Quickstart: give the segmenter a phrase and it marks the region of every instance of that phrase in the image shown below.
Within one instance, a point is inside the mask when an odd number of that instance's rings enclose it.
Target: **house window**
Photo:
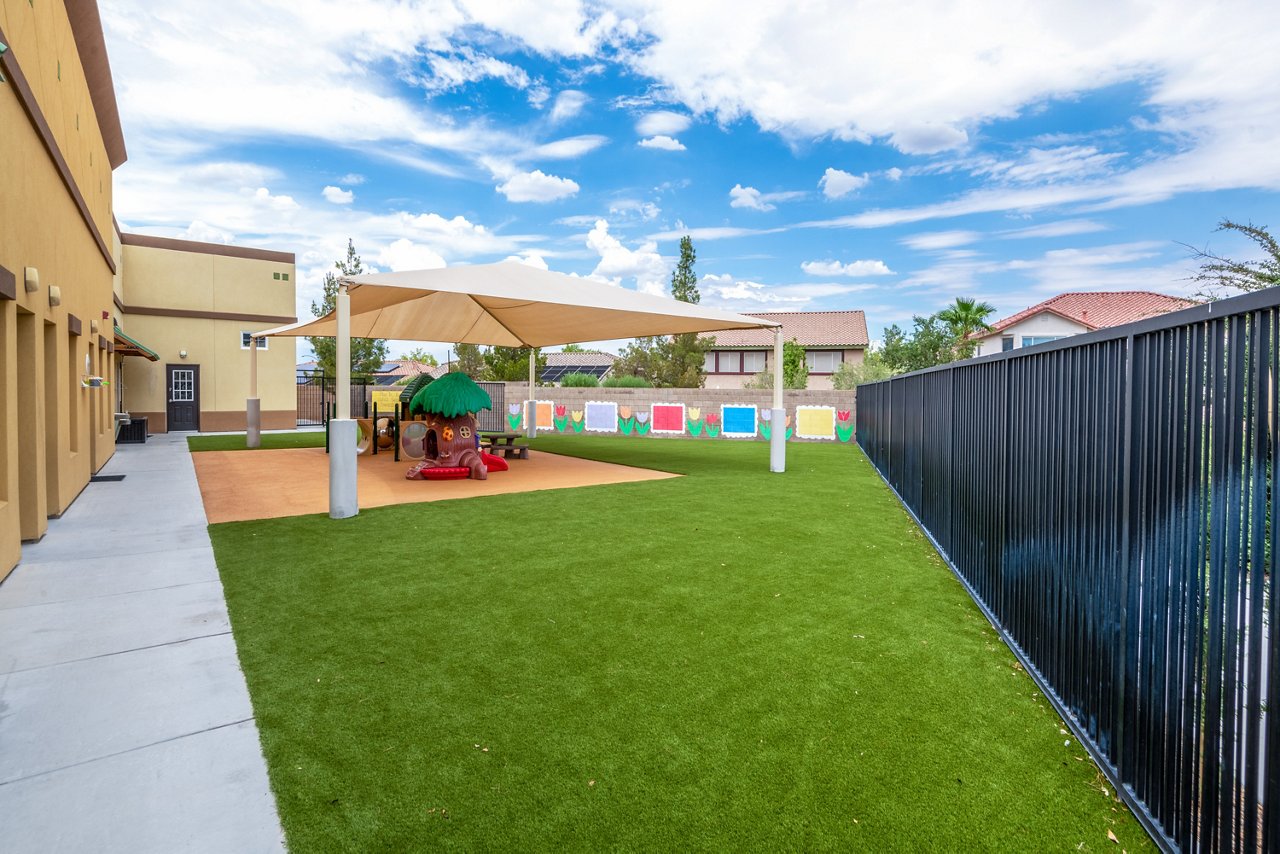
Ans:
[[[1001,352],[1007,352],[1014,349],[1014,338],[1011,336],[1003,336],[1001,339]]]
[[[716,352],[708,352],[704,354],[704,360],[703,371],[706,373],[716,373]]]
[[[741,373],[741,353],[737,351],[727,351],[718,353],[718,373]]]
[[[243,331],[241,333],[241,349],[250,349],[250,341],[252,334],[251,332]],[[267,338],[258,338],[258,350],[267,350],[269,339]]]
[[[752,374],[759,373],[765,370],[765,353],[761,351],[743,352],[743,372]]]
[[[1022,346],[1027,347],[1058,340],[1065,336],[1022,336]]]
[[[811,373],[827,374],[835,372],[837,368],[843,361],[843,351],[806,351],[806,362]]]

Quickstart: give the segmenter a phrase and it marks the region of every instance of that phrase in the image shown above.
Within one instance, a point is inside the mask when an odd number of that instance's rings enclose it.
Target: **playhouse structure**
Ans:
[[[425,417],[425,430],[422,434],[422,460],[413,466],[405,476],[410,479],[433,479],[449,477],[468,477],[480,480],[487,479],[488,472],[500,458],[481,453],[476,412],[493,407],[489,394],[463,373],[450,373],[419,389],[410,402],[410,415]]]

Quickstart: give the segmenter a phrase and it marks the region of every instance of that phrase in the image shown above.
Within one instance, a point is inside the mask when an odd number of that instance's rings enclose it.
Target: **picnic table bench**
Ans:
[[[523,434],[512,432],[481,433],[482,447],[486,447],[494,454],[501,452],[506,459],[510,459],[514,456],[520,459],[528,460],[528,445],[515,442]]]

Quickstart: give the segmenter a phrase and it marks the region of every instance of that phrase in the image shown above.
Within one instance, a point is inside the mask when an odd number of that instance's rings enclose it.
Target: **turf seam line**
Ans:
[[[56,605],[63,605],[74,602],[86,602],[115,597],[133,595],[161,590],[169,590],[184,587],[215,583],[218,579],[212,578],[205,580],[184,582],[173,584],[141,588],[134,590],[98,594],[74,598],[53,600],[42,602],[37,602],[6,608],[0,608],[0,612],[21,612],[27,609],[44,607]]]
[[[96,655],[7,671],[5,675],[30,672],[109,657],[154,649],[186,643],[199,640],[230,635],[231,630],[195,636],[122,650],[104,653]]]
[[[251,722],[255,719],[251,716],[247,718],[208,727],[203,729],[177,735],[146,744],[87,759],[55,768],[0,782],[1,787],[34,779],[100,761],[113,758],[190,737],[242,724],[247,722]]]

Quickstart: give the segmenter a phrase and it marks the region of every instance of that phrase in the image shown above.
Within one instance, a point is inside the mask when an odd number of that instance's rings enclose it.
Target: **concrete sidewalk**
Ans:
[[[283,839],[243,675],[238,662],[191,459],[183,435],[156,435],[143,445],[123,445],[99,475],[126,475],[121,482],[92,482],[40,543],[24,547],[22,562],[0,586],[0,846],[5,852],[260,852],[284,850]]]

